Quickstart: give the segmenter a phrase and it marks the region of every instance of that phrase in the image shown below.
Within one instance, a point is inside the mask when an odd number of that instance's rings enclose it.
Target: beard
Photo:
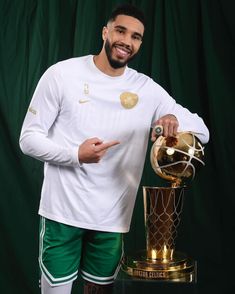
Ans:
[[[136,54],[133,55],[128,58],[127,60],[123,61],[116,60],[113,58],[112,57],[112,47],[115,45],[111,45],[108,39],[107,39],[105,43],[105,53],[106,51],[107,58],[111,67],[115,69],[121,68],[126,66],[128,62],[129,62],[135,58]]]

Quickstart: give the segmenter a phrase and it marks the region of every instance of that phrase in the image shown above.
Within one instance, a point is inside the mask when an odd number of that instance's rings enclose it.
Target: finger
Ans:
[[[120,142],[116,140],[112,141],[104,143],[101,144],[96,147],[96,151],[98,152],[103,151],[109,149],[109,148],[114,146],[120,144]]]
[[[89,141],[90,144],[98,145],[103,143],[104,142],[100,139],[96,137],[92,138],[91,138],[86,141]]]
[[[156,131],[152,130],[151,137],[151,141],[154,142],[155,141],[157,137],[155,132]]]
[[[169,135],[168,130],[168,125],[164,125],[164,129],[163,134],[164,137],[168,137],[168,133]]]
[[[170,121],[168,127],[168,136],[177,136],[178,124],[178,122],[176,121]]]
[[[174,124],[175,126],[174,122],[170,122],[168,126],[168,136],[172,136],[170,137],[174,136]]]
[[[168,137],[169,135],[169,121],[165,121],[163,125],[163,135],[164,137]]]
[[[173,135],[176,136],[177,136],[178,128],[179,125],[178,122],[174,125],[173,131]]]

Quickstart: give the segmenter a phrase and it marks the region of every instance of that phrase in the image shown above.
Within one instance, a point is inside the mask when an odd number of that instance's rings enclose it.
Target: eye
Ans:
[[[138,35],[134,35],[133,34],[132,39],[138,41],[142,41],[142,37]]]
[[[124,30],[120,29],[116,29],[116,31],[120,34],[124,34]]]

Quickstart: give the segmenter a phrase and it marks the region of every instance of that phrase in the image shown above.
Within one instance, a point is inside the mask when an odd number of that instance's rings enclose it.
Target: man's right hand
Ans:
[[[120,142],[116,140],[107,142],[104,143],[103,141],[97,138],[91,138],[86,140],[80,145],[78,154],[79,162],[82,163],[98,163],[104,155],[109,148],[118,144],[120,144]]]

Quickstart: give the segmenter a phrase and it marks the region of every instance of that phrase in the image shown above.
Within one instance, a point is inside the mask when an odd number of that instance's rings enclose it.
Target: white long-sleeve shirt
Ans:
[[[167,114],[174,114],[179,122],[179,131],[191,131],[197,134],[198,138],[204,143],[208,142],[209,135],[208,130],[203,121],[197,114],[193,114],[175,102],[164,89],[147,76],[127,67],[122,75],[117,77],[112,77],[105,74],[96,67],[92,55],[71,59],[55,64],[46,71],[40,80],[34,94],[24,121],[20,138],[20,147],[24,153],[45,162],[43,185],[39,210],[39,214],[47,218],[70,225],[93,230],[120,232],[128,232],[136,196],[143,169],[148,141],[150,128],[156,120]],[[104,141],[117,140],[122,143],[109,149],[99,163],[85,164],[79,164],[78,155],[79,145],[87,139],[97,137]],[[122,100],[127,97],[127,104]]]

